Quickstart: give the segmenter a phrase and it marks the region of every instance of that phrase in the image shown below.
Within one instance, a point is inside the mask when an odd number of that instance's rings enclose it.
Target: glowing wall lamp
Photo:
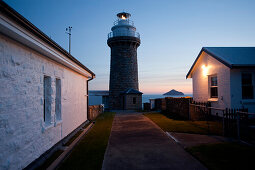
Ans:
[[[206,76],[208,75],[208,66],[202,65],[203,75]]]

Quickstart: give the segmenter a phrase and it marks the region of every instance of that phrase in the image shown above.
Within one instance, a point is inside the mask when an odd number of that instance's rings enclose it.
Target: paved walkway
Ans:
[[[102,170],[129,170],[142,169],[146,170],[153,169],[160,169],[183,170],[202,170],[206,169],[203,165],[189,154],[180,146],[166,135],[162,130],[149,119],[141,114],[131,114],[116,114],[113,123],[112,130],[104,160]]]

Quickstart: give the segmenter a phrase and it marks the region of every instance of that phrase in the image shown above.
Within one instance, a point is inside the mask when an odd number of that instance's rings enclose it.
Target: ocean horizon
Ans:
[[[168,97],[184,97],[188,96],[193,97],[193,94],[189,94],[179,95],[170,95],[156,94],[143,94],[142,97],[142,103],[150,102],[149,101],[149,99],[163,98]]]

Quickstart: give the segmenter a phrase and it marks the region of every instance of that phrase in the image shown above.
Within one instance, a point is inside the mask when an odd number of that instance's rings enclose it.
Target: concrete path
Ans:
[[[109,144],[106,151],[105,155],[102,170],[131,170],[142,169],[147,170],[151,169],[155,169],[188,170],[202,170],[206,169],[203,165],[189,154],[180,146],[170,138],[156,125],[149,119],[141,114],[116,114],[113,123],[111,135],[109,140]]]

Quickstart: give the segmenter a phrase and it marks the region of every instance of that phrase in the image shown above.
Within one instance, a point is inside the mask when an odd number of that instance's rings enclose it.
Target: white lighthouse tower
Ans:
[[[142,94],[139,90],[138,79],[137,51],[140,44],[140,35],[136,31],[133,21],[129,20],[131,14],[123,12],[117,14],[117,19],[114,23],[114,26],[110,29],[113,31],[108,34],[108,39],[107,43],[111,49],[111,59],[110,74],[109,97],[109,108],[115,110],[123,109],[126,110],[137,110],[141,109],[142,105]]]

